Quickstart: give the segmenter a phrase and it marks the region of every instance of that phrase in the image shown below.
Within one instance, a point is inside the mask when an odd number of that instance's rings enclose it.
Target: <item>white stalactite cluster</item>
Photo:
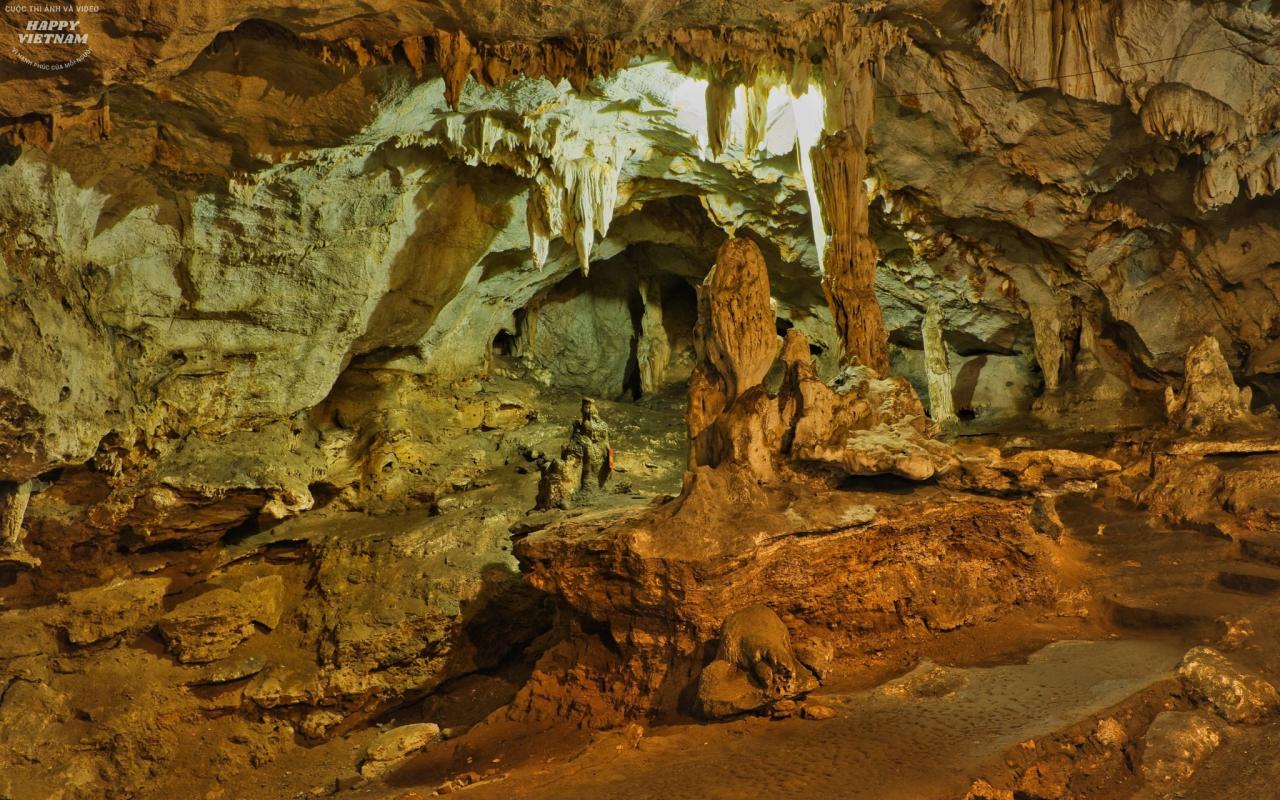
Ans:
[[[540,270],[549,258],[550,242],[558,237],[574,244],[584,275],[589,271],[591,252],[597,236],[606,237],[618,200],[620,174],[629,152],[612,139],[603,140],[580,135],[554,116],[520,116],[517,129],[508,126],[503,119],[487,113],[448,115],[443,124],[415,137],[400,137],[399,143],[445,147],[451,156],[469,165],[501,166],[533,181],[527,200],[527,223],[533,260]]]
[[[588,273],[594,244],[608,233],[619,198],[619,185],[630,150],[610,133],[551,110],[545,113],[509,115],[483,110],[452,112],[423,132],[395,137],[398,145],[439,147],[467,166],[497,166],[533,181],[527,200],[527,225],[532,262],[541,270],[550,257],[550,242],[559,237],[574,247],[583,273]],[[811,152],[823,135],[826,102],[822,90],[803,65],[791,75],[761,70],[748,84],[682,75],[667,90],[669,124],[688,135],[701,158],[726,163],[795,152],[809,201],[815,247],[820,267],[827,238],[817,194]]]
[[[528,199],[527,214],[530,243],[535,263],[540,270],[545,264],[549,253],[550,241],[557,236],[574,245],[584,276],[589,272],[591,254],[596,236],[607,236],[618,198],[619,168],[609,161],[590,154],[563,162],[552,162],[536,174]]]
[[[795,151],[808,196],[816,251],[821,268],[827,238],[817,194],[812,161],[812,151],[823,135],[826,99],[820,86],[811,81],[807,69],[797,69],[790,78],[779,73],[761,72],[747,85],[727,83],[716,80],[705,82],[690,78],[690,83],[704,84],[705,116],[696,130],[689,132],[700,145],[705,143],[711,157],[719,159],[728,155],[748,159],[763,149],[770,155],[781,155],[791,149]],[[770,134],[785,131],[789,126],[791,135],[785,140],[785,150],[780,136]]]

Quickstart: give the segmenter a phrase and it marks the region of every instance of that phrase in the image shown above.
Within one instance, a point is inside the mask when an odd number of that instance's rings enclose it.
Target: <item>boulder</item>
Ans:
[[[818,683],[811,672],[795,657],[788,629],[775,612],[763,605],[753,605],[730,614],[723,624],[716,659],[727,662],[750,675],[772,698],[789,697],[809,691],[817,687]]]
[[[769,699],[764,690],[750,679],[747,673],[725,661],[715,660],[705,667],[699,677],[695,700],[695,711],[701,716],[708,719],[723,719],[762,709],[768,704]]]
[[[272,630],[278,623],[283,609],[283,579],[279,576],[269,576],[250,580],[241,585],[238,590],[220,587],[180,604],[160,621],[159,627],[171,653],[180,661],[186,663],[203,663],[223,659],[255,632],[257,624]]]
[[[116,635],[141,632],[150,626],[163,612],[162,602],[170,582],[169,578],[152,577],[128,580],[118,580],[105,586],[74,591],[65,595],[63,602],[65,612],[58,624],[65,631],[70,642],[80,645],[93,643]]]
[[[1056,497],[1051,494],[1041,494],[1036,497],[1031,506],[1029,517],[1029,522],[1036,531],[1057,541],[1066,533],[1066,527],[1057,510]]]
[[[817,678],[795,657],[788,629],[775,612],[763,605],[753,605],[731,614],[724,622],[715,659],[702,672],[698,681],[695,711],[709,719],[723,718],[759,709],[769,703],[797,696],[818,687]]]
[[[1227,728],[1217,717],[1201,712],[1179,711],[1165,711],[1156,716],[1145,735],[1141,767],[1142,774],[1148,783],[1158,787],[1165,787],[1185,781],[1204,760],[1220,745]]]
[[[1280,697],[1274,685],[1258,674],[1245,670],[1214,649],[1202,646],[1189,650],[1179,665],[1178,673],[1186,689],[1190,695],[1206,703],[1225,719],[1234,723],[1256,724],[1273,716],[1280,707]]]
[[[361,775],[366,778],[376,778],[389,772],[411,755],[421,751],[440,739],[440,727],[433,723],[419,723],[393,728],[383,733],[373,740],[367,748],[360,766]]]

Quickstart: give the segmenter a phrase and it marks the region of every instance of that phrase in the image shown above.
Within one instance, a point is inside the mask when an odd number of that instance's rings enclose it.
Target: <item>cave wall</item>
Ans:
[[[576,10],[564,20],[608,20],[594,34],[557,42],[540,63],[525,44],[499,48],[507,23],[429,4],[395,22],[381,5],[359,19],[341,8],[307,9],[291,19],[238,20],[230,8],[198,20],[185,5],[166,10],[172,25],[153,41],[102,28],[103,48],[82,85],[110,85],[110,92],[73,91],[46,78],[2,83],[6,162],[0,170],[4,318],[0,322],[0,472],[12,481],[90,459],[104,442],[243,432],[298,417],[324,400],[345,368],[377,365],[446,381],[485,368],[495,334],[513,326],[513,314],[575,272],[642,245],[682,252],[676,271],[696,282],[719,241],[707,229],[748,230],[764,245],[780,310],[824,349],[834,350],[794,122],[771,122],[758,151],[747,153],[741,103],[725,120],[731,141],[710,155],[701,93],[746,63],[783,63],[806,36],[830,55],[837,41],[874,41],[876,99],[867,136],[871,233],[880,254],[876,291],[898,362],[914,378],[925,297],[940,300],[957,371],[977,372],[976,398],[1013,390],[1001,413],[1023,413],[1028,395],[1064,393],[1091,380],[1074,362],[1081,351],[1106,351],[1109,382],[1151,392],[1176,379],[1187,347],[1202,334],[1214,335],[1240,377],[1264,386],[1280,368],[1275,190],[1280,182],[1280,79],[1264,44],[1277,31],[1268,3],[1135,2],[1118,4],[1025,0],[968,5],[905,0],[866,10],[819,2],[790,8],[761,33],[682,33],[678,22],[706,11],[690,7],[663,18],[650,3]],[[542,232],[536,195],[580,167],[617,195],[595,218],[584,261],[580,232]],[[602,77],[644,49],[670,55],[710,83],[694,83],[660,58]],[[530,71],[573,80],[518,79],[502,69],[501,53]],[[559,30],[545,16],[530,12],[530,32]],[[1087,76],[1044,81],[1043,76],[1085,71]],[[470,44],[437,34],[464,29]]]

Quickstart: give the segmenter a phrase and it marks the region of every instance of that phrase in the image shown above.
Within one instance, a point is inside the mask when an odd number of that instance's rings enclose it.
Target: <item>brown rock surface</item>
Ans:
[[[226,657],[239,645],[253,634],[259,625],[269,630],[279,623],[283,610],[284,581],[280,576],[268,576],[247,581],[236,588],[215,588],[177,606],[160,620],[158,626],[170,650],[178,660],[184,663],[206,663]]]
[[[1227,721],[1235,723],[1255,724],[1273,717],[1280,709],[1280,694],[1272,684],[1261,676],[1238,666],[1225,656],[1211,648],[1202,646],[1191,649],[1183,659],[1178,671],[1189,693],[1207,704]]]
[[[1184,374],[1184,384],[1180,392],[1175,392],[1172,387],[1167,387],[1165,393],[1165,406],[1171,422],[1175,427],[1201,434],[1250,418],[1252,393],[1249,388],[1238,388],[1229,366],[1222,354],[1218,340],[1207,335],[1187,352]]]
[[[131,580],[119,580],[104,586],[71,592],[64,599],[65,615],[60,624],[73,644],[86,644],[124,633],[138,633],[154,624],[163,612],[162,602],[170,582],[167,578],[140,578]]]
[[[1157,716],[1145,735],[1142,762],[1142,772],[1149,784],[1162,789],[1176,786],[1189,778],[1199,764],[1212,754],[1226,734],[1226,726],[1217,718],[1200,712],[1168,711]]]
[[[628,676],[610,702],[631,714],[674,705],[680,687],[691,684],[690,663],[719,630],[724,608],[785,600],[785,611],[841,650],[862,650],[1000,617],[1015,606],[1055,607],[1057,588],[1047,571],[1047,545],[1029,528],[1023,504],[929,489],[908,499],[864,493],[764,491],[723,471],[703,468],[690,474],[683,497],[666,505],[619,514],[589,515],[533,533],[515,550],[536,588],[559,596],[582,617],[607,626],[622,655],[615,669]],[[870,522],[866,517],[867,503],[877,510]]]
[[[792,648],[790,634],[782,620],[767,606],[753,605],[734,612],[727,617],[720,629],[719,644],[713,661],[704,668],[698,678],[695,706],[698,713],[709,719],[722,718],[758,709],[768,703],[803,694],[817,687],[817,679],[797,658]]]
[[[361,775],[367,778],[379,777],[393,769],[407,758],[429,746],[440,739],[440,727],[432,723],[419,723],[390,729],[381,734],[370,743],[365,752],[360,768]]]

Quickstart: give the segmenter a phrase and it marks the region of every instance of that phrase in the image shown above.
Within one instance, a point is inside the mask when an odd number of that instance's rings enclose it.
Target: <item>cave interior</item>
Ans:
[[[268,6],[5,7],[5,25],[74,17],[93,51],[75,61],[77,41],[0,54],[0,792],[3,800],[367,798],[611,798],[732,797],[1011,800],[1280,796],[1280,267],[1280,6],[1267,0],[790,0],[786,3],[636,0],[601,3],[292,0]]]

